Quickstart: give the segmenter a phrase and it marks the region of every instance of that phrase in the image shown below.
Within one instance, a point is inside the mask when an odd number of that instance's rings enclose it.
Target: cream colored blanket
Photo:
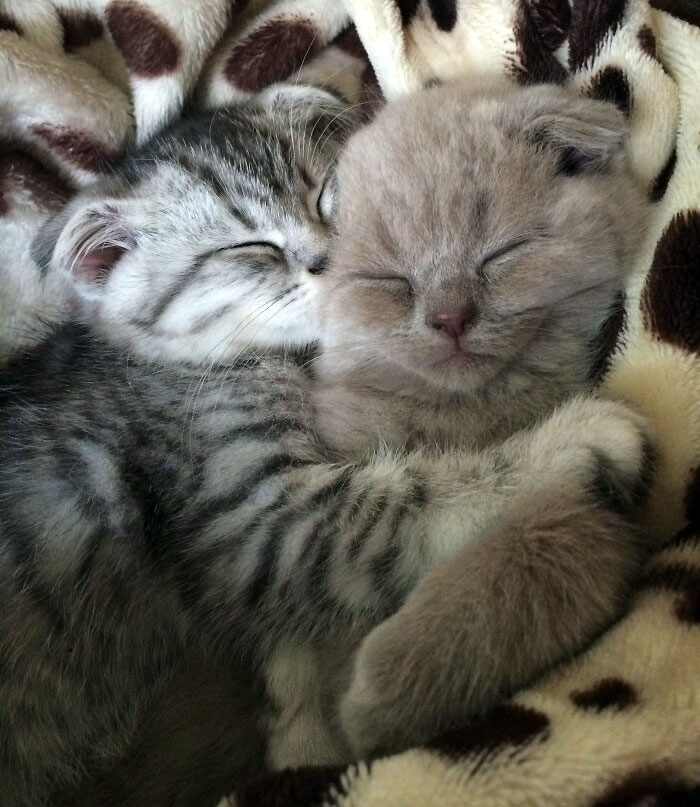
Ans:
[[[604,390],[629,398],[653,420],[659,437],[661,464],[647,518],[659,546],[673,541],[653,558],[631,613],[577,660],[464,729],[404,754],[342,770],[306,770],[282,773],[241,791],[229,801],[239,807],[292,807],[515,806],[567,807],[700,804],[700,55],[700,29],[651,7],[643,0],[337,0],[79,0],[0,0],[0,357],[36,340],[64,306],[59,290],[43,286],[28,247],[49,213],[78,187],[93,182],[131,138],[141,142],[178,114],[187,98],[202,106],[224,104],[278,80],[306,80],[332,85],[360,104],[376,95],[377,82],[388,99],[415,90],[430,81],[460,74],[500,73],[519,81],[555,81],[618,105],[631,121],[630,151],[634,172],[654,203],[653,226],[641,234],[639,267],[627,290],[625,316],[609,328],[600,364]]]

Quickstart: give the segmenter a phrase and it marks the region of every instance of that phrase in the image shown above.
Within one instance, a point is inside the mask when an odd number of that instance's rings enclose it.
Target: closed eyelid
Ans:
[[[335,195],[334,191],[332,171],[329,169],[322,181],[317,186],[315,190],[315,211],[320,221],[328,226],[335,212]],[[331,195],[329,201],[329,191]]]
[[[266,241],[248,241],[235,244],[231,244],[213,249],[199,256],[198,261],[201,264],[222,253],[250,248],[255,249],[266,249],[281,256],[283,253],[282,249],[274,243]]]
[[[477,276],[481,278],[485,276],[485,269],[488,264],[529,243],[534,239],[531,237],[525,237],[508,242],[489,253],[482,259],[477,269]]]
[[[408,278],[397,275],[355,275],[353,279],[362,283],[368,284],[371,287],[385,288],[388,291],[396,292],[400,291],[414,300],[415,290],[411,282]]]
[[[243,242],[233,245],[229,248],[235,249],[251,247],[268,248],[276,251],[281,253],[282,250],[278,245],[272,242],[268,241],[264,241],[249,241]]]
[[[532,241],[532,237],[523,237],[525,238],[516,239],[507,243],[487,254],[487,256],[482,259],[482,265],[500,257]]]

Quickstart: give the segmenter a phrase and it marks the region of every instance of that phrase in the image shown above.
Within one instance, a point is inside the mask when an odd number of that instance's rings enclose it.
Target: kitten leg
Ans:
[[[537,429],[517,435],[498,447],[481,452],[386,455],[348,466],[290,458],[295,437],[281,446],[285,456],[255,454],[251,469],[243,472],[254,479],[213,500],[206,489],[191,502],[193,520],[184,529],[199,536],[179,558],[184,597],[220,632],[226,628],[235,635],[245,631],[263,655],[281,639],[324,636],[340,624],[366,631],[395,612],[427,571],[475,543],[519,503],[547,488],[586,488],[599,458],[630,486],[637,483],[646,440],[641,419],[621,404],[581,399]],[[235,469],[218,462],[210,475],[242,477],[238,454]],[[238,506],[238,490],[245,491],[246,507]]]
[[[337,658],[344,659],[346,670],[352,655],[347,646],[352,646],[351,639],[339,631],[337,637],[324,643],[283,643],[271,653],[263,667],[263,672],[270,706],[268,710],[266,764],[271,769],[296,768],[307,765],[328,765],[341,764],[349,758],[349,751],[343,742],[339,732],[333,730],[327,714],[326,693],[334,678],[332,667]]]
[[[521,504],[496,528],[452,560],[439,564],[423,578],[401,609],[369,634],[357,653],[351,685],[340,705],[341,722],[358,756],[401,749],[463,724],[468,716],[487,709],[553,665],[582,650],[621,613],[647,552],[634,521],[640,494],[648,477],[649,455],[643,438],[631,453],[624,446],[635,418],[629,419],[625,436],[619,405],[603,402],[575,403],[532,433],[533,447],[566,452],[564,424],[579,417],[577,436],[589,446],[589,459],[577,487],[563,479],[560,486],[551,485]]]

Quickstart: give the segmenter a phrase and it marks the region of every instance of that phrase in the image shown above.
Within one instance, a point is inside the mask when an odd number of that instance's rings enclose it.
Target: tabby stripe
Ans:
[[[291,513],[283,512],[278,515],[277,522],[269,528],[268,536],[261,552],[253,579],[248,588],[245,601],[251,608],[256,605],[274,579],[277,568],[279,546],[284,534],[288,533],[295,524],[311,515],[313,509],[326,506],[331,501],[334,512],[344,503],[343,494],[347,494],[347,484],[351,476],[351,469],[343,469],[336,478],[316,491],[308,500]],[[320,517],[321,522],[327,520],[328,514],[323,512]],[[305,551],[302,555],[302,561],[305,556]]]
[[[276,403],[277,399],[271,396],[270,398],[262,398],[254,403],[237,403],[235,399],[231,402],[223,405],[216,402],[210,406],[204,406],[197,409],[197,416],[200,417],[204,415],[215,413],[240,413],[264,411],[267,408],[271,407]]]
[[[412,481],[412,489],[409,498],[410,504],[419,509],[423,508],[429,501],[429,487],[426,478],[421,474],[415,471],[409,471],[409,476]]]
[[[393,584],[392,577],[395,570],[396,564],[400,556],[400,552],[399,548],[394,541],[390,541],[384,549],[370,560],[369,568],[372,581],[372,585],[375,592],[382,595],[381,600],[383,603],[388,600],[387,594],[390,587],[396,593],[396,585]]]
[[[221,251],[221,248],[217,248],[208,251],[197,256],[190,267],[185,271],[179,277],[160,298],[154,307],[153,312],[145,319],[136,321],[143,326],[148,327],[152,327],[160,318],[168,307],[173,301],[189,284],[193,282],[207,261],[215,254]]]
[[[264,153],[253,167],[261,183],[276,194],[283,194],[286,189],[281,180],[280,175],[282,170],[287,170],[287,187],[292,184],[292,176],[290,162],[293,158],[289,145],[279,136],[277,144],[283,153],[281,161],[277,158],[272,149],[270,143],[266,140],[261,143]],[[266,202],[266,196],[258,196],[261,202]]]
[[[151,476],[135,463],[126,461],[122,465],[121,470],[122,478],[133,501],[140,511],[140,523],[142,528],[139,532],[144,544],[147,556],[156,562],[161,561],[165,553],[165,546],[169,543],[165,540],[167,520],[158,492],[153,486]],[[175,480],[166,479],[161,480],[160,490],[165,489],[171,486],[176,487]]]
[[[176,159],[177,163],[186,171],[197,178],[204,184],[209,187],[235,218],[245,227],[250,230],[256,230],[255,222],[238,206],[232,201],[230,193],[213,168],[205,163],[197,163],[191,160],[187,155],[179,154]]]
[[[253,538],[253,533],[261,527],[269,516],[277,514],[284,505],[294,494],[297,489],[293,486],[284,488],[279,492],[274,501],[258,511],[249,523],[240,525],[239,530],[239,541],[234,546],[229,539],[219,539],[198,551],[197,556],[190,563],[190,568],[197,570],[202,578],[206,575],[206,570],[213,567],[221,556],[226,555],[229,561],[234,561],[243,549]],[[282,529],[287,529],[285,524]]]
[[[301,490],[306,483],[302,482],[289,486],[277,497],[273,503],[257,513],[246,527],[247,533],[264,525],[267,518],[273,511],[277,511],[276,521],[280,522],[287,531],[291,525],[303,518],[313,514],[312,510],[318,506],[321,497],[326,495],[328,487],[334,483],[331,482],[312,492],[305,499],[301,499]],[[274,522],[268,529],[274,529],[276,525]],[[290,508],[285,508],[285,504],[291,502]]]
[[[264,513],[276,510],[287,497],[288,493],[287,489],[283,489],[272,504],[257,513],[252,523],[248,525],[239,525],[239,533],[234,540],[219,540],[199,549],[194,556],[180,549],[175,555],[177,584],[182,601],[189,604],[195,604],[202,598],[208,572],[220,556],[225,554],[233,562],[244,546],[244,534],[256,528],[258,519],[262,519]],[[202,504],[198,513],[180,530],[184,546],[188,546],[190,537],[207,529],[215,519],[225,513],[234,511],[240,504],[260,484],[277,475],[283,475],[296,468],[309,464],[289,455],[275,455],[269,458],[231,492],[225,496],[210,500]]]
[[[259,553],[256,568],[243,596],[246,604],[250,608],[255,608],[268,589],[270,583],[274,578],[279,544],[290,525],[278,522],[275,526],[268,530],[267,537]],[[292,521],[298,520],[304,513],[297,513]]]
[[[360,556],[369,538],[377,524],[384,514],[384,510],[387,500],[387,494],[381,494],[370,507],[365,523],[361,526],[353,537],[347,549],[346,557],[348,564],[354,564]]]
[[[307,580],[309,601],[319,603],[325,603],[329,599],[328,584],[328,576],[332,554],[332,549],[336,541],[336,535],[328,517],[324,521],[324,532],[315,536],[316,551],[314,560],[310,567]],[[328,516],[335,516],[340,505]]]
[[[200,506],[200,510],[187,525],[186,534],[191,536],[193,528],[198,532],[207,528],[220,516],[225,513],[234,511],[251,493],[259,485],[272,477],[282,475],[301,467],[316,464],[311,460],[302,460],[289,454],[276,454],[269,457],[231,491],[225,495],[203,502]]]
[[[311,557],[315,547],[315,556],[311,564],[307,577],[308,595],[310,602],[327,604],[330,599],[328,587],[328,573],[330,569],[333,548],[336,546],[338,534],[337,525],[337,518],[345,503],[345,498],[339,496],[336,502],[324,515],[318,529],[307,540],[303,557],[307,555]],[[346,497],[349,490],[345,489]]]
[[[397,570],[397,564],[401,554],[399,543],[397,536],[399,528],[410,509],[409,503],[405,501],[397,507],[392,515],[385,548],[370,560],[370,573],[374,590],[382,594],[381,601],[386,602],[393,598],[394,604],[388,609],[389,613],[397,608],[403,598],[404,592],[399,592],[396,576]]]
[[[88,474],[87,465],[84,458],[79,454],[62,445],[54,450],[52,454],[57,466],[59,477],[69,488],[76,507],[86,519],[97,519],[101,521],[107,519],[110,507],[106,501],[98,495],[89,493],[86,489],[88,485]],[[79,440],[85,439],[83,435],[75,435],[74,439]]]
[[[278,437],[288,432],[305,430],[305,424],[292,419],[284,419],[278,418],[263,421],[256,423],[249,423],[228,429],[222,433],[216,435],[216,439],[225,442],[232,442],[241,437],[254,437],[259,438],[274,437]]]
[[[231,312],[235,310],[236,306],[234,303],[227,303],[217,309],[211,313],[198,317],[196,321],[189,330],[189,334],[196,334],[200,333],[214,323],[218,321]]]

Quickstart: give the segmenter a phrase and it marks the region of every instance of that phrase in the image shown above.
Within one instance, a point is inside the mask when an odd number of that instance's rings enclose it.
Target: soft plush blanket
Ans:
[[[334,86],[356,103],[370,103],[380,91],[389,99],[456,74],[501,73],[517,81],[554,81],[618,105],[629,118],[632,168],[655,206],[651,231],[639,233],[640,254],[637,271],[627,289],[623,314],[608,323],[599,365],[603,392],[628,398],[652,419],[659,439],[660,465],[646,519],[659,551],[652,559],[630,613],[583,655],[478,721],[421,748],[343,770],[314,769],[280,773],[225,800],[240,807],[271,805],[353,807],[420,805],[562,805],[700,805],[700,331],[700,28],[650,7],[645,0],[321,0],[49,0],[0,0],[0,357],[39,338],[64,305],[60,290],[43,285],[29,253],[31,240],[55,206],[106,168],[130,138],[141,142],[177,115],[187,99],[201,106],[222,105],[277,80],[306,80]]]

